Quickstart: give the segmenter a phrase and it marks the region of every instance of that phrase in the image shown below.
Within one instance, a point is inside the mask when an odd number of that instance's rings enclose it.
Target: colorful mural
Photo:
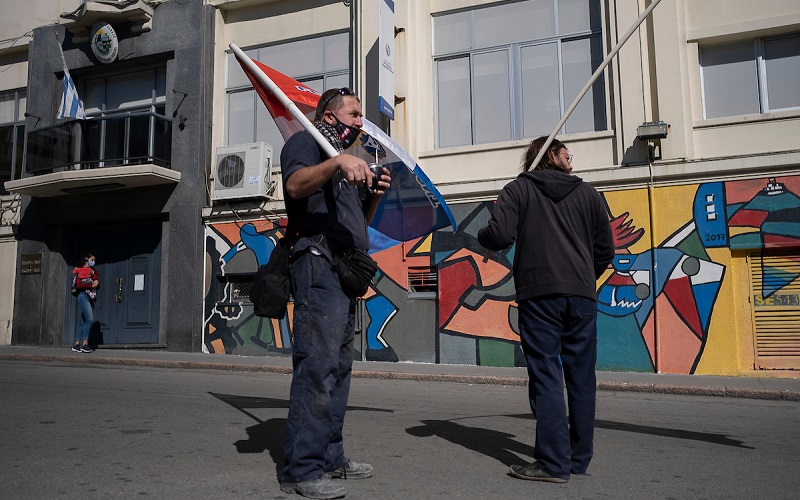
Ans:
[[[736,342],[733,320],[718,303],[722,292],[747,295],[750,290],[731,290],[725,286],[732,250],[800,247],[800,176],[617,191],[604,193],[617,254],[609,270],[598,281],[598,369],[674,373],[695,373],[703,358],[722,358],[706,351],[709,345],[721,346]],[[451,206],[459,224],[457,232],[440,231],[406,243],[390,240],[371,230],[372,254],[381,269],[372,288],[360,303],[360,346],[357,358],[374,361],[408,361],[499,366],[525,366],[520,347],[512,268],[515,247],[489,254],[477,242],[477,232],[491,218],[492,201]],[[280,321],[256,317],[241,290],[239,278],[254,273],[258,266],[266,262],[283,230],[269,221],[209,224],[206,231],[207,285],[204,342],[208,352],[246,354],[289,354],[291,343],[291,311]],[[798,279],[797,273],[773,266],[762,266],[765,298]],[[433,294],[418,291],[410,276],[418,269],[432,269],[438,281]],[[718,371],[731,371],[721,364],[735,365],[737,360],[715,361]]]

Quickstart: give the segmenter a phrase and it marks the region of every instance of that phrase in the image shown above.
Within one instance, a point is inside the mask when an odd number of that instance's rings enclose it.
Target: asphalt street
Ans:
[[[345,430],[346,448],[351,459],[373,463],[377,471],[372,479],[344,482],[350,499],[501,498],[603,498],[626,499],[657,498],[795,498],[800,488],[800,404],[792,401],[605,390],[599,392],[594,460],[587,476],[577,476],[564,485],[523,481],[507,476],[508,465],[532,460],[535,423],[527,404],[527,388],[519,385],[392,379],[366,377],[354,379]],[[80,363],[21,361],[0,360],[2,395],[0,442],[4,465],[0,470],[1,498],[174,498],[178,499],[261,498],[300,498],[282,493],[278,487],[290,376],[282,373]]]

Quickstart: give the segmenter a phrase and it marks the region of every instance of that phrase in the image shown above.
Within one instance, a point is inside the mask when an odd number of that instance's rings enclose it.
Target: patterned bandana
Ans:
[[[344,149],[342,141],[340,138],[338,133],[334,127],[328,124],[323,121],[317,121],[313,124],[340,154],[344,152]]]

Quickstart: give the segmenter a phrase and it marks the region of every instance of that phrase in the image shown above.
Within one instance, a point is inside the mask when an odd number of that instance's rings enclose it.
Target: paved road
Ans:
[[[349,499],[502,498],[602,498],[625,499],[658,498],[795,498],[800,490],[800,403],[788,401],[600,391],[597,419],[596,454],[588,477],[576,477],[564,485],[520,481],[506,476],[508,465],[531,460],[535,423],[528,410],[525,387],[513,386],[364,378],[354,380],[345,432],[348,452],[353,459],[370,461],[377,468],[374,479],[346,482]],[[300,498],[280,493],[277,482],[290,376],[284,374],[12,361],[0,361],[2,384],[0,498],[173,498],[177,499]]]

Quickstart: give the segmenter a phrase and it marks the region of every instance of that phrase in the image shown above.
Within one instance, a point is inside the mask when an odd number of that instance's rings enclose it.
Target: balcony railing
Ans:
[[[87,120],[74,120],[61,124],[28,132],[25,168],[26,173],[37,175],[62,171],[131,165],[154,164],[169,169],[171,164],[171,147],[172,121],[166,117],[152,112],[91,118]]]

